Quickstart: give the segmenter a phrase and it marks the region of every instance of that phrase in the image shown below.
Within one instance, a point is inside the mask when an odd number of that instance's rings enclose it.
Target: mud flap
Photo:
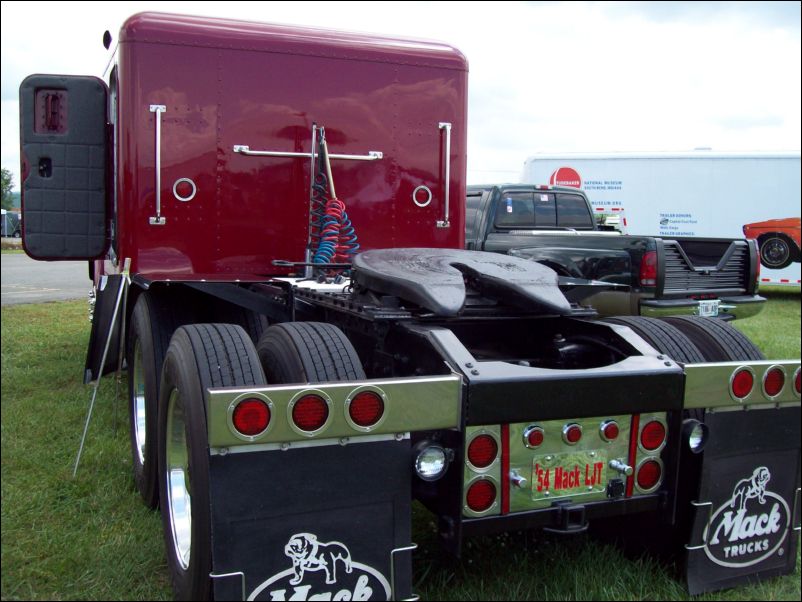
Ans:
[[[212,574],[215,600],[381,600],[410,598],[411,592],[411,556],[409,550],[411,533],[410,482],[411,462],[409,440],[375,442],[229,454],[210,456],[210,491],[212,526]]]
[[[800,438],[800,410],[799,406],[780,409],[771,408],[748,411],[725,411],[706,414],[705,422],[710,430],[710,438],[704,452],[699,501],[694,503],[695,511],[687,561],[688,588],[692,595],[735,586],[773,576],[792,573],[795,568],[799,536]]]
[[[120,332],[122,321],[122,303],[113,325],[112,321],[120,287],[124,285],[124,278],[121,274],[103,276],[98,286],[95,304],[90,337],[85,363],[84,384],[88,384],[101,377],[116,370],[118,361],[120,340]],[[105,363],[101,368],[103,355],[109,333],[113,329]]]

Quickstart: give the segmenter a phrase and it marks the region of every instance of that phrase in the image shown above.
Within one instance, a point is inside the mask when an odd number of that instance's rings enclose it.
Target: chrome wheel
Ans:
[[[178,561],[185,571],[189,566],[192,537],[191,497],[187,439],[183,405],[178,390],[174,389],[170,392],[167,411],[166,434],[166,459],[165,474],[167,490],[168,515],[171,529],[173,547]]]
[[[140,464],[144,464],[145,460],[145,449],[147,432],[146,419],[145,385],[143,363],[143,357],[139,338],[135,342],[133,358],[134,357],[133,381],[132,388],[134,412],[134,435]]]

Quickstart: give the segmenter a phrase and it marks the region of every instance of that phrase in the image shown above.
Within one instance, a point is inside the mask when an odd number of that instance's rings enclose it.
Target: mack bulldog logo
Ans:
[[[344,544],[335,541],[326,543],[320,542],[314,533],[299,533],[290,537],[284,548],[284,553],[291,561],[292,567],[266,580],[251,593],[247,600],[296,601],[314,600],[329,601],[363,601],[375,599],[389,600],[391,593],[389,583],[379,571],[367,565],[353,561],[349,550]]]
[[[750,477],[742,479],[734,486],[731,497],[712,516],[709,524],[704,530],[705,552],[710,560],[719,565],[727,567],[747,567],[761,562],[776,552],[785,541],[790,523],[790,513],[788,505],[783,498],[767,489],[771,474],[767,467],[762,466],[755,469]]]

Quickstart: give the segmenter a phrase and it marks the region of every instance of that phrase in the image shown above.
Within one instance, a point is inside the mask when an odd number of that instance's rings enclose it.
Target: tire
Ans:
[[[15,231],[12,233],[13,238],[19,239],[21,236],[21,234],[19,230]]]
[[[131,316],[126,358],[128,370],[128,407],[132,461],[135,485],[147,507],[156,508],[158,504],[158,478],[156,434],[158,415],[158,397],[162,366],[171,336],[179,323],[164,297],[146,290],[139,295]],[[190,317],[185,315],[185,322]]]
[[[690,316],[662,318],[664,321],[675,326],[694,342],[704,356],[704,360],[710,362],[733,361],[749,361],[766,359],[764,355],[754,343],[742,333],[728,323],[718,319]]]
[[[628,326],[651,345],[659,352],[666,355],[678,363],[699,363],[705,361],[703,355],[694,343],[676,327],[658,319],[640,316],[619,316],[621,317],[605,318],[605,322],[613,323]]]
[[[791,249],[788,239],[781,235],[777,234],[772,234],[760,238],[760,256],[761,262],[766,268],[773,269],[780,269],[788,266],[792,262]]]
[[[161,511],[168,567],[175,600],[211,600],[211,537],[208,446],[204,392],[211,387],[240,386],[264,386],[265,379],[251,339],[240,326],[223,324],[197,324],[180,327],[173,336],[165,358],[160,390],[158,452]]]
[[[304,322],[281,323],[269,327],[259,342],[256,349],[267,380],[272,384],[294,384],[349,380],[359,380],[367,378],[358,356],[352,345],[339,328],[328,323]]]

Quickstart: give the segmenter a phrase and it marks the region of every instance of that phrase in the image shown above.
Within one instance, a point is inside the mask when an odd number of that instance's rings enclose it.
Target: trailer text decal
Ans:
[[[313,533],[298,533],[291,537],[285,546],[284,553],[292,561],[292,567],[266,580],[251,593],[247,600],[296,601],[312,600],[361,601],[376,599],[389,600],[391,593],[389,583],[381,573],[372,567],[353,561],[349,550],[344,544],[337,542],[321,543]]]
[[[752,475],[739,481],[733,488],[732,496],[711,516],[710,523],[704,533],[705,551],[710,560],[719,565],[727,567],[747,567],[758,563],[775,553],[785,541],[790,523],[790,513],[788,505],[784,498],[766,489],[772,475],[766,466],[755,468]]]

